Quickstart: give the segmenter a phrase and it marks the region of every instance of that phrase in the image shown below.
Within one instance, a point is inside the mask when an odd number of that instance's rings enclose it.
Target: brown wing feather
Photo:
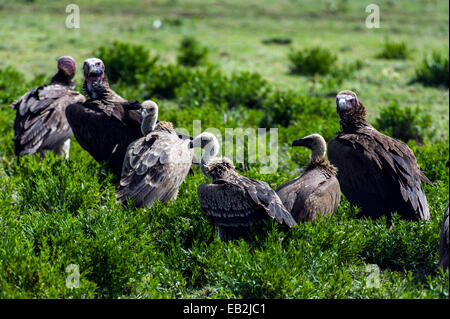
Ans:
[[[428,204],[421,184],[421,180],[428,180],[420,169],[413,153],[406,144],[386,136],[373,129],[368,129],[357,134],[341,134],[336,138],[330,141],[328,147],[328,159],[339,169],[338,178],[342,191],[351,202],[361,207],[365,214],[376,217],[397,211],[404,218],[415,220],[419,218],[429,220]]]
[[[16,116],[14,124],[15,136],[14,138],[16,155],[20,155],[33,154],[39,150],[54,149],[59,146],[72,135],[72,131],[67,121],[65,114],[65,109],[69,104],[79,102],[85,102],[84,96],[66,86],[59,84],[50,84],[41,86],[28,92],[9,107],[16,109]]]
[[[227,237],[226,233],[228,228],[232,227],[236,231],[240,230],[244,231],[248,230],[250,223],[258,224],[271,218],[275,218],[277,222],[285,224],[291,227],[297,223],[285,208],[275,191],[266,183],[235,174],[229,174],[226,179],[217,180],[210,184],[203,184],[198,187],[198,196],[201,208],[211,223],[222,228],[220,233],[222,233],[221,238]],[[246,234],[242,233],[240,237],[246,237]],[[231,237],[236,237],[236,233]]]
[[[135,207],[151,207],[154,201],[159,200],[165,202],[171,200],[176,197],[179,187],[188,173],[191,165],[193,152],[188,147],[188,140],[184,141],[178,138],[177,134],[173,130],[173,133],[163,132],[154,132],[137,140],[129,146],[123,165],[121,180],[116,194],[118,198],[124,201],[129,198],[134,200]]]
[[[140,125],[141,117],[139,112],[135,111],[112,111],[114,114],[101,108],[106,106],[98,100],[89,100],[84,103],[77,103],[68,106],[66,110],[66,116],[76,138],[80,145],[93,156],[96,161],[101,162],[106,161],[111,169],[116,175],[121,176],[123,162],[128,146],[134,141],[142,136]]]
[[[276,191],[285,206],[297,222],[314,220],[319,212],[323,215],[332,215],[338,207],[340,199],[340,188],[336,177],[327,174],[320,169],[313,169],[306,172],[301,176],[285,183],[279,187]]]

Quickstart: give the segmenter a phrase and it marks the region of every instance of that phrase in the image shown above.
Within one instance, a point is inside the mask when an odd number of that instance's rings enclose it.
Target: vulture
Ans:
[[[325,159],[326,149],[326,143],[323,137],[318,134],[313,134],[294,141],[291,146],[303,146],[312,150],[311,158],[302,175],[281,185],[276,191],[285,207],[291,214],[297,223],[311,221],[316,219],[318,212],[323,216],[332,216],[338,207],[341,193],[339,183],[336,177],[337,169]]]
[[[188,147],[189,140],[179,138],[178,134],[174,130],[171,122],[157,122],[158,112],[158,105],[152,101],[146,101],[142,103],[142,124],[141,128],[144,136],[138,139],[129,145],[124,161],[123,166],[122,173],[116,196],[124,202],[128,199],[133,199],[135,207],[151,207],[153,202],[158,201],[166,202],[176,198],[180,186],[189,172],[193,158],[193,150]]]
[[[58,71],[52,78],[49,84],[45,84],[29,91],[16,101],[9,106],[17,111],[14,123],[14,133],[15,155],[19,156],[35,154],[37,152],[43,155],[46,150],[52,150],[57,154],[66,159],[69,157],[70,143],[72,132],[71,128],[66,118],[65,111],[68,105],[74,103],[84,103],[85,97],[74,89],[75,85],[73,80],[76,70],[76,62],[71,56],[63,56],[58,59],[57,65]]]
[[[248,240],[252,224],[259,225],[273,218],[280,223],[291,227],[297,224],[294,219],[284,206],[277,194],[267,183],[243,176],[236,171],[232,161],[227,158],[216,158],[219,151],[219,144],[217,138],[212,134],[204,132],[189,142],[189,148],[200,147],[204,150],[200,163],[201,172],[211,180],[211,184],[201,184],[198,188],[198,198],[202,210],[210,222],[218,227],[218,233],[221,240],[226,241],[243,238]]]
[[[445,272],[448,268],[449,264],[449,206],[448,206],[444,214],[444,218],[441,230],[440,240],[439,251],[439,264],[444,270]],[[446,163],[447,167],[449,166],[449,162]]]
[[[366,109],[355,93],[351,91],[340,91],[336,97],[337,110],[340,120],[341,130],[334,139],[330,140],[328,146],[328,159],[338,170],[337,176],[342,192],[352,205],[360,206],[362,216],[377,218],[385,215],[390,226],[392,213],[397,212],[402,218],[413,221],[422,220],[429,220],[430,216],[427,200],[421,183],[424,182],[433,185],[421,170],[413,152],[405,143],[378,132],[366,119]]]
[[[85,94],[90,98],[84,102],[74,103],[66,107],[66,116],[75,137],[83,149],[89,152],[97,162],[102,162],[106,161],[112,172],[118,176],[121,175],[123,161],[129,144],[142,137],[141,126],[141,113],[137,110],[141,110],[141,104],[136,101],[127,101],[111,89],[108,82],[103,61],[96,58],[90,58],[84,61],[83,69],[85,81],[83,87]]]

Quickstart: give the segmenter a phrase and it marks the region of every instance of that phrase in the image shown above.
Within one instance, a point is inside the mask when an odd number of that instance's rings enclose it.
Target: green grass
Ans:
[[[365,2],[349,1],[333,8],[327,1],[245,1],[229,0],[207,5],[202,1],[92,1],[81,4],[81,30],[64,29],[65,14],[62,2],[37,0],[32,3],[24,1],[1,3],[0,12],[0,173],[0,298],[448,298],[449,276],[438,267],[439,234],[444,210],[448,204],[449,174],[445,165],[449,155],[449,102],[448,87],[428,87],[411,81],[424,56],[448,46],[448,1],[375,1],[382,9],[381,29],[365,29]],[[260,164],[250,164],[244,175],[266,181],[274,188],[299,174],[310,156],[307,150],[290,148],[292,140],[317,131],[330,139],[339,127],[334,105],[334,94],[341,89],[354,89],[366,106],[372,123],[386,106],[396,104],[401,109],[419,107],[431,115],[432,136],[424,135],[423,143],[408,142],[415,153],[419,164],[435,186],[423,186],[430,206],[431,220],[427,224],[395,220],[393,230],[386,229],[386,222],[355,218],[345,197],[331,221],[301,224],[288,231],[276,225],[269,225],[267,236],[246,242],[223,243],[201,212],[197,197],[197,186],[207,181],[198,168],[183,183],[177,200],[165,206],[159,203],[150,209],[135,209],[121,206],[114,198],[116,180],[73,140],[70,160],[65,162],[51,153],[42,160],[39,156],[13,157],[13,111],[5,106],[30,88],[52,76],[57,56],[69,54],[75,57],[79,67],[76,79],[80,88],[82,62],[102,46],[108,47],[115,40],[143,46],[153,56],[160,56],[156,64],[141,68],[133,53],[118,57],[127,60],[124,70],[138,69],[138,75],[129,82],[119,81],[114,88],[128,99],[158,98],[160,117],[192,132],[192,121],[202,119],[202,128],[217,127],[224,136],[225,128],[272,126],[279,127],[279,167],[275,174],[259,174]],[[288,53],[293,48],[302,49],[317,46],[325,48],[338,56],[337,67],[352,69],[343,77],[289,75]],[[208,65],[195,68],[183,68],[175,65],[181,41],[184,36],[193,36],[208,49]],[[392,41],[404,41],[414,50],[408,60],[385,60],[375,58],[388,34]],[[66,266],[77,264],[80,271],[80,288],[66,288]],[[380,267],[380,288],[369,288],[366,284],[369,263]],[[292,45],[264,45],[262,41],[271,38],[290,38]],[[162,20],[162,28],[153,28],[154,19]]]

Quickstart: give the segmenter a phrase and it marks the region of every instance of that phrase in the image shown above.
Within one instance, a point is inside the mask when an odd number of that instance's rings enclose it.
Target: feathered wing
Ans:
[[[154,201],[158,200],[164,202],[174,199],[177,195],[180,184],[181,185],[189,171],[192,161],[193,151],[188,148],[189,140],[183,140],[179,139],[176,133],[159,132],[157,131],[139,139],[129,146],[123,165],[122,175],[116,196],[123,201],[127,199],[133,199],[135,207],[151,207]]]
[[[16,155],[22,155],[33,154],[39,150],[50,149],[54,149],[60,146],[68,139],[72,136],[72,130],[66,118],[65,113],[66,108],[69,104],[86,101],[84,96],[66,86],[59,84],[50,84],[41,86],[28,92],[17,101],[13,103],[10,107],[16,110],[16,116],[14,124],[15,136],[14,138]]]
[[[89,100],[84,103],[77,103],[69,105],[66,110],[66,116],[76,138],[80,145],[93,156],[96,161],[100,162],[107,161],[111,169],[116,175],[120,176],[122,170],[123,162],[128,146],[143,135],[140,130],[141,116],[139,112],[133,109],[129,110],[120,103],[116,103],[114,106],[106,105],[99,100]]]
[[[338,178],[342,191],[350,201],[362,207],[365,212],[375,217],[396,211],[405,218],[414,220],[419,219],[429,220],[429,213],[428,204],[421,183],[423,181],[431,184],[419,167],[412,151],[406,144],[386,136],[371,128],[369,131],[358,134],[341,134],[336,138],[330,141],[328,147],[328,159],[339,169]]]
[[[328,176],[319,169],[315,169],[310,171],[306,171],[303,175],[285,183],[279,187],[276,191],[286,208],[291,214],[297,222],[314,220],[319,212],[323,215],[332,215],[339,205],[340,197],[340,190],[338,180],[333,176]]]
[[[269,217],[276,219],[280,223],[285,224],[291,227],[297,223],[283,205],[277,194],[270,187],[267,183],[248,178],[238,175],[232,175],[225,179],[217,180],[210,184],[201,184],[198,189],[198,196],[201,208],[211,223],[222,228],[219,232],[224,233],[220,238],[226,238],[227,229],[234,229],[234,232],[247,231],[251,222],[257,224],[269,219]],[[247,234],[241,233],[242,238]]]

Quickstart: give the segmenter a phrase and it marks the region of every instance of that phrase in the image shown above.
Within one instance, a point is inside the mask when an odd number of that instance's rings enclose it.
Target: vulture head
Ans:
[[[222,178],[226,175],[231,171],[234,171],[234,167],[233,162],[229,159],[225,157],[221,158],[215,158],[219,152],[220,146],[218,140],[215,135],[205,132],[192,139],[189,143],[189,148],[193,148],[198,147],[202,148],[204,152],[201,159],[200,166],[202,172],[205,176],[213,181]]]
[[[141,111],[142,117],[141,130],[144,136],[145,135],[146,135],[153,131],[155,128],[158,116],[158,106],[154,101],[148,100],[146,101],[145,101],[141,104],[142,108],[142,113]]]
[[[308,148],[312,150],[311,160],[312,159],[313,160],[319,158],[324,158],[326,153],[326,143],[323,137],[319,134],[312,134],[293,141],[292,146],[303,146]]]
[[[366,110],[363,104],[359,100],[357,96],[354,92],[348,90],[344,90],[337,94],[336,99],[337,112],[339,116],[344,127],[354,123],[363,122],[365,125],[366,121]]]
[[[92,98],[96,98],[96,93],[99,89],[103,89],[107,83],[105,71],[105,67],[103,61],[97,58],[89,58],[84,61],[83,70],[85,80],[87,92],[86,93]]]
[[[210,151],[210,155],[216,156],[218,153],[219,148],[219,144],[217,139],[216,136],[210,133],[206,132],[204,132],[193,139],[189,144],[189,148],[192,148],[199,147],[206,150]]]
[[[76,63],[74,59],[72,57],[68,56],[63,56],[59,58],[57,63],[58,71],[62,71],[66,76],[70,78],[70,79],[74,77],[76,70]]]

